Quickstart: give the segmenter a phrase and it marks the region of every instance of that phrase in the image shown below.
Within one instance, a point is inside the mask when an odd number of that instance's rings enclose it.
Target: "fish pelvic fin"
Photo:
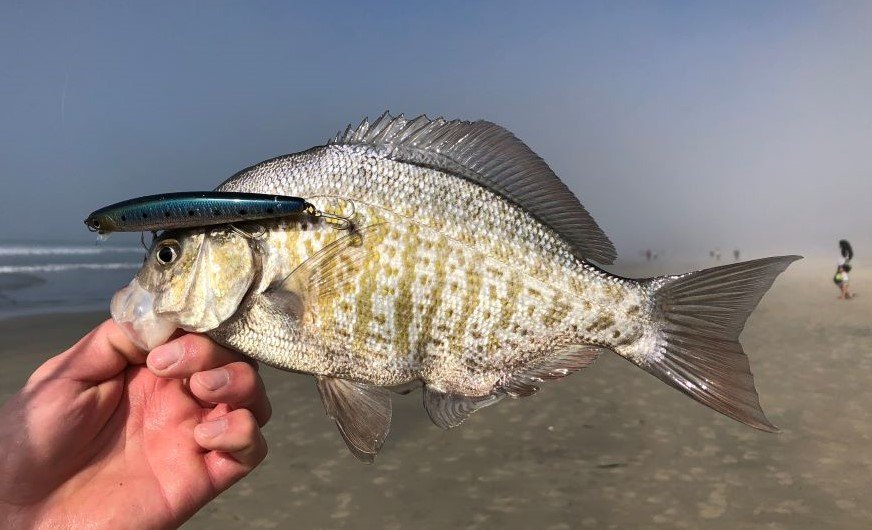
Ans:
[[[748,317],[778,275],[801,256],[782,256],[737,263],[680,275],[648,279],[643,282],[651,292],[653,317],[657,331],[645,345],[648,351],[627,358],[653,375],[701,403],[729,417],[762,431],[777,432],[778,428],[768,420],[761,407],[747,357],[738,339]]]
[[[340,433],[348,448],[356,458],[366,463],[372,463],[382,446],[390,430],[392,407],[390,392],[384,388],[355,381],[329,377],[316,376],[316,383],[327,415],[335,421]]]

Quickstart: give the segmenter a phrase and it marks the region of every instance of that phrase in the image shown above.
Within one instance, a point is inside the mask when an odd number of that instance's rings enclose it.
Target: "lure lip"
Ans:
[[[122,224],[113,217],[121,211],[128,208],[153,206],[180,201],[215,201],[224,204],[237,202],[243,204],[249,202],[285,204],[296,202],[300,205],[293,209],[279,209],[274,212],[256,212],[246,213],[244,208],[233,220],[240,221],[277,218],[305,212],[316,214],[316,208],[305,199],[293,196],[239,192],[194,191],[192,192],[175,192],[144,196],[118,202],[101,208],[88,215],[84,221],[88,230],[102,235],[113,232],[131,232],[154,231],[172,228],[209,226],[229,223],[226,219],[212,219],[200,216],[184,223],[177,216],[163,223],[156,218],[152,223],[133,223],[129,226],[123,223],[125,216],[121,216]]]

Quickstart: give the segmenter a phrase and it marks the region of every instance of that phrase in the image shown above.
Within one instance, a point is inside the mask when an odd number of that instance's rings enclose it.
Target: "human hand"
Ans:
[[[181,524],[216,495],[238,481],[263,460],[268,450],[260,430],[272,414],[263,384],[255,368],[236,353],[218,346],[204,336],[187,333],[155,349],[147,355],[129,341],[120,328],[111,320],[103,323],[69,350],[47,361],[31,375],[24,388],[0,408],[0,520],[6,521],[4,528],[172,528]]]

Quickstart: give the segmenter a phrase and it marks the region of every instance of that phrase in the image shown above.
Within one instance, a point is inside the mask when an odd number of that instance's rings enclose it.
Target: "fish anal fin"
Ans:
[[[471,397],[446,393],[425,386],[423,399],[425,408],[433,423],[443,429],[449,429],[460,425],[471,413],[497,402],[503,397],[498,395],[489,395],[478,397]]]
[[[351,126],[331,140],[329,144],[362,144],[384,149],[387,155],[398,161],[436,169],[459,176],[488,189],[522,208],[563,238],[578,256],[603,263],[612,263],[617,256],[614,246],[581,203],[545,162],[524,143],[503,127],[487,121],[432,120],[423,115],[410,120],[401,115],[395,117],[386,112],[371,125],[366,118],[356,128]]]
[[[604,349],[598,346],[588,345],[572,345],[556,352],[547,359],[525,369],[510,375],[500,386],[500,390],[513,397],[527,397],[537,392],[541,383],[551,380],[562,378],[586,367],[593,363]]]
[[[392,412],[390,392],[385,388],[354,381],[336,378],[316,376],[316,383],[327,415],[335,421],[342,437],[351,452],[361,461],[372,463],[383,444],[390,430]]]

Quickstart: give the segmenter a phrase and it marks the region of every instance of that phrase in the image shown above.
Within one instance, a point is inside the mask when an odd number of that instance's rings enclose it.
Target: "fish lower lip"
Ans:
[[[110,307],[113,320],[120,326],[131,341],[139,347],[146,350],[150,350],[166,342],[176,329],[176,325],[168,319],[159,316],[154,313],[154,296],[140,285],[134,277],[129,285],[116,292],[112,299]]]

